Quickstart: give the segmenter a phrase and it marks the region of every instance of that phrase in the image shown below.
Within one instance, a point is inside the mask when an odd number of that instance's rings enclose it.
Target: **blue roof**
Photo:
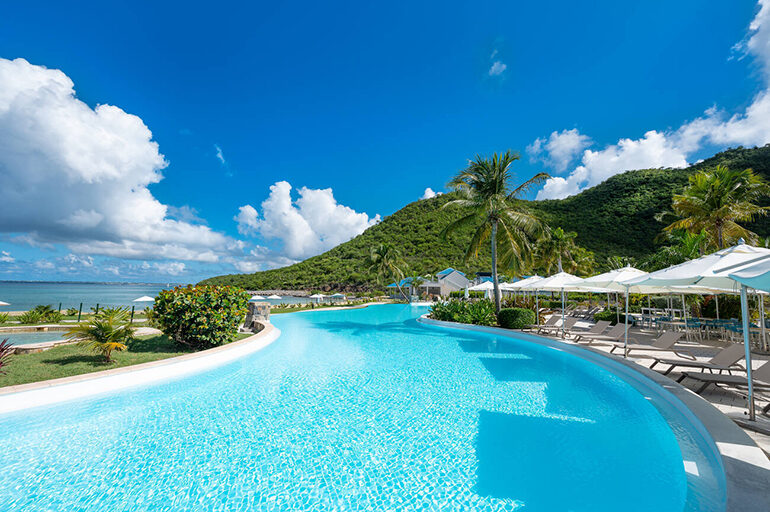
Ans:
[[[436,274],[438,276],[442,276],[450,274],[453,272],[457,272],[462,275],[464,276],[466,275],[462,272],[457,270],[450,267]]]
[[[412,278],[410,277],[408,278],[402,279],[398,285],[394,282],[389,285],[385,287],[387,288],[396,288],[400,285],[402,287],[406,286],[412,282]]]

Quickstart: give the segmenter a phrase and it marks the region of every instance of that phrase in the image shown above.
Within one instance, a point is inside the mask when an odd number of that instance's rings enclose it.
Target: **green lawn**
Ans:
[[[5,375],[0,375],[0,387],[21,384],[77,375],[133,365],[181,355],[191,352],[178,348],[165,335],[141,336],[130,344],[127,351],[113,353],[113,363],[105,363],[102,357],[77,344],[60,346],[39,353],[17,354],[11,356]],[[238,333],[234,340],[238,340],[250,336],[250,334]]]

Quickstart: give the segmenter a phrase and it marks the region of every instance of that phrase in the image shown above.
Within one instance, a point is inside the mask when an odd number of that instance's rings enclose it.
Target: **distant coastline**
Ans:
[[[0,284],[8,283],[17,284],[63,284],[106,285],[122,285],[145,286],[185,286],[190,283],[158,282],[143,282],[121,281],[116,282],[108,281],[74,281],[60,280],[56,281],[46,280],[0,280]]]

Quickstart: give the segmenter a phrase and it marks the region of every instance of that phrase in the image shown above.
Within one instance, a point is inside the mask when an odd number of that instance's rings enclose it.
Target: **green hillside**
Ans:
[[[669,209],[673,193],[681,191],[687,181],[687,176],[698,169],[724,164],[731,168],[752,168],[770,180],[770,145],[752,149],[739,148],[728,150],[686,169],[653,169],[629,171],[615,176],[598,185],[566,199],[526,202],[532,211],[549,225],[578,233],[577,243],[594,252],[599,264],[609,255],[629,256],[641,258],[654,252],[656,245],[654,239],[664,226],[653,218],[656,213]],[[411,203],[355,238],[324,253],[288,267],[249,274],[225,275],[204,280],[203,284],[232,284],[254,289],[286,289],[355,290],[374,288],[374,276],[367,272],[365,262],[371,247],[381,243],[388,243],[398,247],[404,256],[412,273],[420,275],[437,271],[450,266],[468,272],[489,270],[490,260],[488,253],[466,264],[461,261],[471,230],[456,233],[446,243],[439,239],[439,232],[458,212],[439,208],[450,199],[450,194]],[[763,236],[770,234],[770,220],[765,218],[751,228]]]

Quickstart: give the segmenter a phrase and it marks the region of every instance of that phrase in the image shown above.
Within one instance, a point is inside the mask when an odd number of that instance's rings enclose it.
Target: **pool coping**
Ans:
[[[4,387],[0,388],[0,414],[8,413],[121,390],[131,387],[148,384],[180,377],[206,370],[235,360],[263,349],[280,337],[280,330],[268,322],[260,322],[263,329],[251,336],[228,344],[197,352],[140,364],[66,377]]]
[[[703,398],[684,386],[654,371],[637,364],[632,360],[604,352],[591,347],[565,342],[523,331],[435,320],[423,315],[416,320],[423,324],[454,329],[482,332],[514,338],[525,342],[516,335],[525,334],[539,339],[538,343],[566,351],[595,364],[586,354],[605,358],[620,364],[650,380],[678,399],[697,419],[713,442],[720,457],[725,474],[727,501],[725,510],[731,512],[766,512],[767,504],[770,499],[770,461],[766,455],[746,433],[727,416]]]

